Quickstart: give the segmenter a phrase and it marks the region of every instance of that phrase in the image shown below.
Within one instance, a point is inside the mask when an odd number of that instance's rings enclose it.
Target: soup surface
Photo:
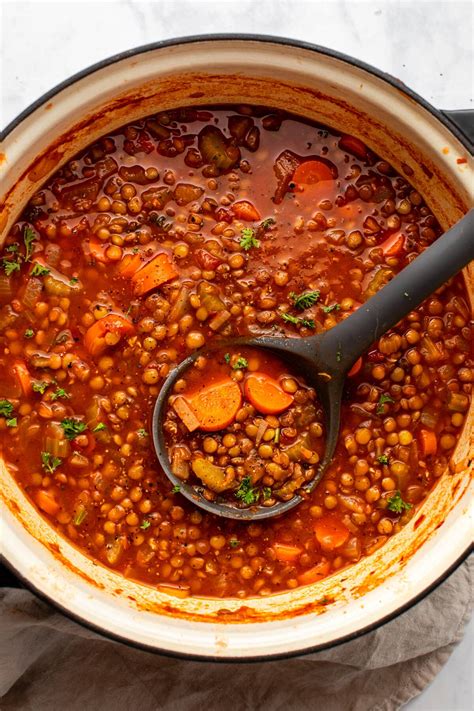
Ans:
[[[296,338],[329,329],[363,303],[442,232],[418,191],[354,137],[343,136],[294,116],[259,107],[237,106],[169,111],[129,125],[98,141],[66,164],[31,199],[4,242],[0,278],[0,450],[13,475],[34,504],[56,529],[91,557],[129,577],[178,595],[262,596],[309,584],[372,553],[406,524],[446,468],[468,410],[473,372],[469,308],[461,277],[451,281],[376,343],[352,370],[347,382],[337,454],[317,490],[283,518],[247,524],[207,515],[187,501],[158,468],[149,423],[155,399],[166,376],[186,355],[218,339],[241,335],[278,334]],[[293,447],[302,425],[312,438],[307,450],[317,454],[324,435],[318,402],[297,383],[300,398],[313,406],[305,423],[275,422],[275,415],[248,411],[226,440],[222,432],[209,433],[203,460],[220,467],[233,466],[252,489],[256,481],[245,450],[265,446],[261,475],[271,488],[282,470],[282,449]],[[245,370],[232,361],[226,375],[236,382]],[[276,441],[276,429],[286,430],[282,443]]]

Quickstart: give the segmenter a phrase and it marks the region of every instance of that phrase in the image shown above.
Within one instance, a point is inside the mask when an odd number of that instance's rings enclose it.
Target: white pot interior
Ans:
[[[27,200],[54,171],[77,151],[111,129],[158,110],[194,104],[250,103],[281,107],[356,135],[416,184],[445,230],[472,205],[472,163],[457,164],[458,157],[468,157],[465,148],[435,116],[379,77],[332,57],[307,49],[251,40],[210,40],[153,49],[123,59],[79,79],[33,111],[14,128],[2,145],[0,229],[3,237]],[[472,452],[472,408],[452,463],[419,512],[403,530],[369,558],[314,585],[268,598],[218,600],[176,597],[133,582],[93,562],[59,536],[34,509],[0,461],[2,508],[0,539],[6,560],[36,589],[80,619],[108,633],[156,649],[199,656],[244,658],[285,654],[335,642],[364,630],[402,609],[438,581],[462,558],[472,539],[472,491],[469,487]],[[472,292],[472,274],[466,276]]]

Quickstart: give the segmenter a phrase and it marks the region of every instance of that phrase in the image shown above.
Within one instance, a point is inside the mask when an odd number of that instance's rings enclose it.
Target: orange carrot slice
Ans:
[[[30,395],[32,391],[32,381],[31,376],[24,362],[22,361],[18,361],[13,364],[12,368],[15,375],[20,385],[22,391],[25,396]]]
[[[238,201],[232,205],[231,209],[235,216],[239,219],[246,221],[257,221],[261,219],[261,217],[259,213],[252,203],[245,201]]]
[[[130,334],[134,332],[134,327],[131,321],[123,315],[115,313],[111,313],[95,322],[87,331],[84,338],[84,343],[85,347],[93,357],[100,354],[110,346],[115,345],[119,341],[122,336]],[[108,336],[112,333],[112,337]]]
[[[347,375],[349,377],[353,377],[358,374],[362,367],[363,362],[362,357],[359,357],[355,362],[348,372]]]
[[[136,295],[143,295],[169,281],[177,277],[178,273],[170,257],[166,253],[161,253],[145,264],[132,278],[132,283],[134,287],[134,291]]]
[[[237,412],[241,405],[242,397],[240,389],[237,383],[230,378],[207,387],[190,397],[189,402],[202,430],[207,431],[217,431],[226,427],[234,421]]]
[[[50,515],[54,516],[59,510],[59,505],[56,501],[52,493],[43,490],[39,490],[36,495],[36,502],[42,510]]]
[[[277,414],[288,408],[293,402],[293,396],[285,392],[276,380],[265,374],[256,372],[248,376],[245,381],[244,388],[245,395],[252,405],[260,412],[264,414]]]
[[[380,245],[385,257],[395,256],[399,256],[403,252],[405,248],[405,237],[402,233],[398,235],[393,235]]]
[[[303,185],[311,185],[322,181],[333,180],[334,178],[333,174],[328,165],[320,161],[314,160],[306,161],[297,167],[293,175],[293,182]]]
[[[301,585],[308,585],[317,582],[327,576],[330,569],[330,565],[329,561],[323,560],[322,561],[308,570],[298,576],[298,580]]]
[[[435,433],[429,430],[423,429],[418,433],[418,442],[420,449],[420,454],[424,457],[436,454],[437,448],[437,438]]]
[[[89,240],[85,240],[83,245],[83,249],[86,256],[90,256],[96,261],[106,263],[109,261],[104,253],[109,245],[110,244],[102,242],[96,238],[90,238]]]
[[[191,407],[185,398],[179,395],[173,402],[173,408],[177,414],[186,426],[189,431],[191,432],[199,428],[200,424],[196,416]]]
[[[336,515],[332,514],[329,514],[317,520],[314,525],[316,538],[324,550],[332,550],[341,546],[348,540],[350,533],[348,529]]]
[[[299,547],[294,545],[280,543],[276,543],[272,546],[277,560],[284,562],[293,562],[302,554],[303,550]]]
[[[144,266],[145,262],[143,253],[139,252],[135,254],[126,254],[118,266],[118,271],[120,275],[129,278],[133,277],[136,272],[143,266]]]

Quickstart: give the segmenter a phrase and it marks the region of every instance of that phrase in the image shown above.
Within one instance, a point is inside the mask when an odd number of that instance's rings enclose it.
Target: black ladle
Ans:
[[[315,477],[301,488],[308,493],[317,486],[334,454],[339,432],[341,401],[346,374],[358,358],[376,341],[443,284],[474,259],[474,208],[466,216],[445,233],[408,265],[385,286],[347,318],[326,332],[305,338],[266,337],[240,338],[220,343],[219,347],[246,346],[269,349],[283,358],[315,388],[325,416],[326,436],[325,452]],[[227,500],[209,502],[202,494],[199,485],[191,485],[178,478],[171,470],[162,426],[169,396],[175,383],[200,355],[210,351],[203,348],[184,360],[167,378],[156,401],[153,418],[153,441],[159,461],[167,476],[186,498],[207,511],[224,517],[242,520],[258,520],[283,514],[300,503],[303,498],[296,493],[291,500],[266,507],[258,505],[241,509]]]

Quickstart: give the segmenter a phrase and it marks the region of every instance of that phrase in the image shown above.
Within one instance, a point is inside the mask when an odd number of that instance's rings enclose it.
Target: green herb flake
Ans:
[[[274,218],[270,217],[265,219],[261,222],[260,227],[264,230],[265,230],[269,229],[272,225],[276,224],[276,220]]]
[[[171,493],[174,494],[178,493],[182,490],[181,489],[180,485],[176,485],[172,487]]]
[[[78,283],[79,281],[78,277],[71,277],[69,281],[70,285],[73,285]]]
[[[80,526],[83,522],[87,516],[87,511],[85,508],[81,508],[75,515],[73,519],[73,524],[76,526]]]
[[[275,444],[279,444],[280,440],[280,433],[281,431],[279,427],[275,429],[275,432],[273,440]]]
[[[15,272],[20,270],[20,262],[13,260],[8,260],[4,258],[2,261],[2,265],[6,275],[10,276]]]
[[[92,432],[95,433],[102,431],[107,429],[106,423],[100,422],[93,428]]]
[[[248,366],[248,360],[242,357],[238,357],[232,367],[235,370],[242,369],[246,369]]]
[[[42,451],[41,456],[42,466],[45,471],[50,474],[53,474],[57,468],[61,465],[62,461],[59,457],[55,457],[50,453],[46,451]]]
[[[389,461],[388,455],[387,454],[383,454],[377,457],[378,461],[378,462],[384,465],[388,465]]]
[[[406,503],[408,502],[403,501],[400,491],[396,491],[394,495],[391,496],[388,500],[387,509],[395,513],[403,513],[404,510],[409,510],[412,508],[412,504]]]
[[[23,233],[23,237],[25,248],[25,258],[24,258],[26,262],[30,261],[31,257],[33,253],[34,249],[33,245],[37,238],[35,233],[29,226],[25,226]]]
[[[32,383],[32,388],[34,392],[38,392],[43,395],[45,391],[50,384],[49,382],[45,381],[37,381]]]
[[[6,423],[7,427],[16,427],[17,425],[17,419],[15,416],[14,418],[6,419]]]
[[[11,416],[13,412],[13,404],[9,401],[5,399],[1,399],[3,400],[0,400],[0,416],[7,418],[11,417]]]
[[[263,487],[262,492],[264,501],[268,500],[272,496],[272,492],[270,487]]]
[[[148,435],[147,431],[143,428],[141,428],[137,430],[137,435],[142,438],[147,437]]]
[[[241,481],[239,487],[235,493],[236,498],[240,499],[244,503],[247,505],[250,505],[257,502],[259,497],[260,493],[257,489],[251,486],[251,480],[249,476],[245,476]]]
[[[45,276],[50,273],[50,269],[49,269],[38,263],[35,263],[33,267],[31,272],[31,276]]]
[[[280,313],[282,319],[287,322],[291,323],[298,326],[301,325],[311,329],[315,329],[315,324],[314,320],[310,319],[310,320],[294,316],[290,314],[286,313]]]
[[[304,310],[314,305],[318,300],[320,296],[320,292],[321,291],[317,290],[312,291],[304,292],[298,295],[294,292],[290,292],[289,297],[295,307],[301,309],[299,310]]]
[[[151,522],[148,520],[146,519],[141,523],[140,527],[142,530],[146,530],[151,526]]]
[[[340,310],[341,307],[340,306],[338,303],[334,303],[334,304],[327,306],[322,306],[322,311],[323,309],[324,313],[330,313],[336,310]]]
[[[384,414],[384,409],[383,405],[387,403],[394,403],[394,400],[387,394],[383,393],[380,397],[377,406],[376,410],[376,414]]]
[[[31,329],[26,329],[24,333],[24,337],[28,339],[29,339],[33,338],[35,334],[33,330]]]
[[[235,548],[239,546],[240,542],[238,539],[233,538],[229,540],[229,545],[233,548]]]
[[[241,231],[240,247],[246,251],[247,251],[254,247],[257,248],[260,246],[260,240],[256,239],[254,230],[251,228],[243,228]]]
[[[63,429],[65,436],[68,440],[72,440],[87,429],[87,425],[83,422],[75,418],[64,418],[60,424]]]
[[[66,391],[62,388],[57,388],[55,392],[51,394],[51,400],[54,401],[58,399],[62,398],[66,399],[71,397],[71,395]]]
[[[18,252],[19,248],[19,244],[20,243],[16,242],[6,247],[5,251],[10,253],[14,253]]]
[[[230,363],[230,359],[231,359],[230,353],[226,353],[224,356],[224,361],[228,364]]]

